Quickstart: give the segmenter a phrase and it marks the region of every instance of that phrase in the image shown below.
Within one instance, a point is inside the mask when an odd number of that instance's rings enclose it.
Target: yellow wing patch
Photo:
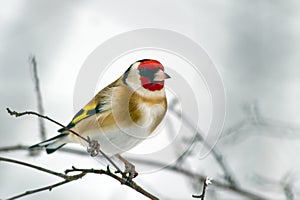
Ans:
[[[68,124],[67,128],[70,129],[72,128],[78,123],[82,120],[91,116],[97,113],[99,113],[103,111],[102,108],[104,104],[103,102],[91,102],[88,104],[83,108],[73,117],[72,121]],[[67,129],[63,128],[57,131],[62,132],[66,130]]]
[[[97,104],[90,105],[88,104],[75,115],[71,122],[72,124],[76,124],[83,119],[88,117],[94,114],[96,114],[96,110],[95,110],[97,106]]]

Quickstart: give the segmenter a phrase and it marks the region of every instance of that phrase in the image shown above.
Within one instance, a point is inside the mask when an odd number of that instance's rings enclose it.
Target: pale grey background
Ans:
[[[267,125],[263,126],[251,125],[240,128],[235,126],[231,136],[225,136],[218,144],[235,174],[246,188],[267,193],[271,199],[284,199],[282,188],[278,185],[257,183],[253,179],[253,174],[266,177],[277,183],[281,180],[290,182],[296,198],[300,196],[299,189],[300,162],[298,153],[300,149],[299,133],[300,117],[300,65],[299,53],[300,33],[300,3],[295,0],[281,1],[277,0],[207,1],[144,1],[21,1],[1,1],[0,12],[0,109],[1,135],[0,146],[19,144],[32,144],[40,140],[37,134],[37,121],[30,117],[17,120],[8,116],[5,111],[6,106],[17,110],[36,109],[36,105],[30,71],[27,63],[28,55],[33,52],[37,57],[46,113],[66,123],[73,114],[73,91],[78,71],[86,57],[102,42],[117,34],[139,28],[149,27],[171,29],[186,35],[196,41],[205,49],[219,69],[224,80],[228,100],[225,133],[235,124],[243,120],[250,122],[261,119],[253,119],[253,105],[257,105]],[[135,192],[106,177],[89,176],[83,179],[56,189],[51,192],[42,192],[25,199],[60,199],[78,199],[82,194],[91,199],[144,199]],[[0,163],[0,198],[4,198],[26,190],[56,182],[56,178],[31,170],[5,163]],[[162,171],[137,178],[141,185],[159,195],[179,199],[189,199],[195,191],[187,180]],[[63,154],[30,158],[23,152],[2,154],[0,155],[24,160],[54,169],[61,170],[76,165],[89,167],[98,165],[89,158],[78,158]],[[212,158],[197,163],[201,173],[218,178],[219,170]],[[46,122],[48,134],[53,136],[58,128]],[[218,193],[217,199],[240,198],[229,194]]]

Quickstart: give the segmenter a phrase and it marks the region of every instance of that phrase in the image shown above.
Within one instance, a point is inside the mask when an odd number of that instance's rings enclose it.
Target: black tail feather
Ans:
[[[48,154],[50,154],[54,152],[66,144],[67,143],[63,142],[63,138],[67,136],[69,134],[67,133],[62,133],[54,137],[39,143],[31,146],[28,148],[31,149],[45,147]]]
[[[65,143],[61,145],[56,148],[52,149],[53,148],[47,148],[47,147],[46,145],[46,150],[47,154],[50,154],[54,152],[59,149],[65,145],[67,144]]]

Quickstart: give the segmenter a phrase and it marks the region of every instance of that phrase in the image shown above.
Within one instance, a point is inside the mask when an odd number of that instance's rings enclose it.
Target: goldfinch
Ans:
[[[66,128],[59,129],[60,134],[52,138],[32,146],[30,148],[41,147],[45,147],[48,154],[52,153],[63,146],[68,143],[79,143],[85,146],[87,145],[85,141],[73,134],[69,132],[69,129],[74,131],[86,138],[98,141],[100,144],[100,149],[109,156],[117,156],[127,165],[126,160],[119,155],[129,150],[147,138],[155,129],[159,125],[166,113],[167,109],[167,103],[164,86],[164,80],[170,78],[168,74],[164,72],[164,66],[158,61],[150,59],[143,59],[132,64],[121,77],[104,88],[73,117],[72,121],[68,124]]]

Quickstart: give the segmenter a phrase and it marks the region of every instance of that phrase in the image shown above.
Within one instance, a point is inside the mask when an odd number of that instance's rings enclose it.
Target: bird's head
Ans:
[[[170,78],[168,74],[164,72],[164,66],[158,61],[150,59],[144,59],[135,62],[128,68],[123,76],[123,82],[135,90],[141,88],[146,91],[150,91],[152,92],[157,91],[161,91],[164,87],[164,80]]]

